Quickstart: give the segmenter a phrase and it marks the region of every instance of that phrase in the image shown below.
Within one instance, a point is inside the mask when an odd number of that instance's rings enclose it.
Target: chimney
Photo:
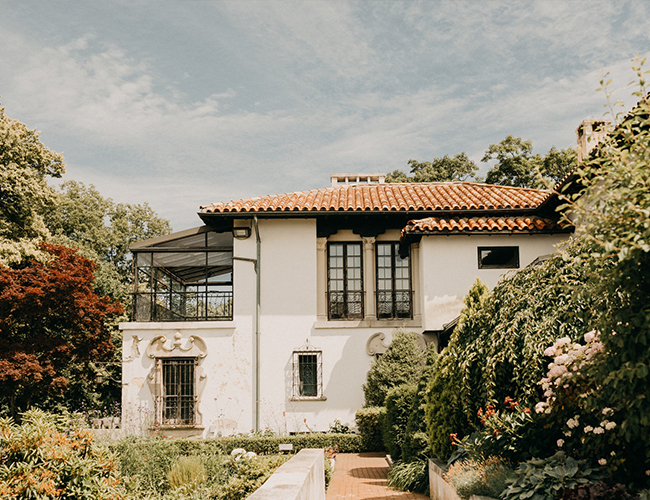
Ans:
[[[576,130],[577,138],[577,145],[578,163],[580,163],[589,153],[608,133],[612,128],[611,120],[601,119],[584,119]]]
[[[357,174],[332,174],[330,177],[332,187],[342,184],[350,185],[363,184],[380,184],[385,183],[385,174],[379,173],[368,174],[364,173],[359,173]]]

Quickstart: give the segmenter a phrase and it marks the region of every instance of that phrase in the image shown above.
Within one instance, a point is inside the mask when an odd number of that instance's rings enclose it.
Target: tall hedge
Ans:
[[[405,384],[393,388],[388,391],[385,402],[386,406],[386,411],[381,423],[382,438],[387,451],[395,461],[400,459],[408,420],[417,388],[416,384]]]
[[[409,461],[428,455],[428,443],[425,413],[426,402],[427,386],[432,378],[438,356],[435,344],[431,343],[428,348],[427,353],[426,363],[417,385],[416,390],[409,413],[406,428],[402,445],[402,460]]]
[[[365,406],[384,406],[386,395],[390,388],[405,384],[412,383],[418,380],[425,363],[425,355],[420,346],[418,333],[399,330],[394,335],[391,343],[384,354],[373,364],[367,375],[367,381],[363,388],[365,396]]]
[[[478,410],[490,404],[497,404],[509,397],[530,408],[543,398],[538,382],[545,374],[547,362],[543,351],[557,339],[566,336],[577,341],[589,328],[591,311],[599,307],[602,298],[596,295],[575,293],[576,288],[582,286],[586,279],[586,271],[579,261],[568,257],[578,255],[583,251],[584,243],[573,243],[561,254],[554,255],[540,265],[527,267],[501,280],[492,292],[487,293],[481,283],[476,283],[470,291],[458,325],[448,345],[436,363],[435,373],[428,390],[427,425],[432,454],[445,459],[450,453],[449,433],[458,433],[459,437],[470,433],[479,427]]]

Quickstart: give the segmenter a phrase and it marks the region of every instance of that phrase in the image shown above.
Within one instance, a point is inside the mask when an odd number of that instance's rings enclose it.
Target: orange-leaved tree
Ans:
[[[98,296],[93,289],[95,264],[79,254],[76,250],[56,245],[42,243],[42,249],[50,258],[45,262],[30,260],[13,267],[0,267],[0,389],[10,401],[12,417],[21,409],[28,409],[39,395],[64,392],[69,382],[64,374],[69,365],[95,361],[108,360],[114,349],[111,339],[110,321],[122,312],[121,305],[105,296]]]

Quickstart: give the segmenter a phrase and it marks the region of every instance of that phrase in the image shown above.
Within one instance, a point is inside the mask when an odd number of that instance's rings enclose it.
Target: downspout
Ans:
[[[256,240],[256,259],[255,263],[256,279],[256,308],[255,331],[255,416],[255,431],[260,431],[260,323],[261,301],[260,256],[261,258],[261,242],[259,232],[257,215],[253,217]]]

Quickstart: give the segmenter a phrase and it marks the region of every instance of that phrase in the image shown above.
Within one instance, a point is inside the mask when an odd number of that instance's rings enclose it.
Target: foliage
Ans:
[[[277,468],[288,459],[282,456],[270,456],[268,457],[258,457],[254,459],[244,459],[237,461],[233,460],[229,463],[230,467],[229,472],[229,480],[224,485],[217,489],[216,494],[213,498],[220,500],[243,500],[260,487]]]
[[[597,468],[590,467],[586,461],[576,460],[560,451],[548,459],[532,459],[520,464],[516,470],[514,476],[507,480],[508,486],[501,496],[502,500],[555,500],[562,497],[565,492],[587,483],[598,481],[602,475]]]
[[[355,420],[362,439],[362,449],[365,451],[384,451],[384,446],[381,429],[382,420],[386,410],[385,407],[367,407],[358,409],[355,415]]]
[[[246,437],[234,436],[222,438],[215,438],[208,441],[219,447],[223,453],[230,453],[233,449],[242,448],[260,454],[270,454],[279,452],[279,443],[288,443],[293,445],[293,451],[297,452],[304,448],[322,448],[326,449],[335,448],[342,453],[357,453],[363,451],[370,451],[364,447],[362,435],[349,433],[344,434],[326,433],[308,433],[288,436],[262,437]]]
[[[468,158],[465,151],[452,157],[446,155],[441,158],[435,158],[430,162],[419,162],[415,160],[409,160],[408,165],[410,166],[412,176],[407,176],[404,172],[397,170],[386,176],[386,182],[443,182],[462,181],[474,178],[478,168],[474,162]]]
[[[186,489],[195,489],[201,482],[205,481],[205,468],[199,459],[195,457],[181,457],[171,468],[167,474],[167,481],[172,489],[176,489],[182,487]]]
[[[222,440],[199,440],[152,438],[142,439],[128,438],[110,446],[119,458],[119,463],[130,498],[168,499],[174,498],[215,499],[236,499],[245,498],[262,484],[278,466],[289,457],[274,455],[240,459],[223,454]],[[185,480],[175,480],[181,469],[186,471]]]
[[[402,447],[407,424],[410,414],[417,387],[411,384],[405,384],[400,386],[394,387],[388,391],[385,402],[386,408],[385,414],[381,422],[382,437],[386,450],[396,461],[400,459],[402,452]]]
[[[117,273],[106,278],[116,279],[124,285],[130,282],[132,273],[129,247],[133,242],[168,234],[171,229],[168,221],[157,216],[147,204],[135,205],[114,202],[109,198],[104,198],[93,185],[86,187],[83,183],[68,181],[61,184],[57,210],[45,214],[45,221],[53,237],[63,245],[82,249],[89,253],[88,257],[107,267],[101,269],[105,273]],[[111,290],[120,286],[107,283],[100,284],[106,288],[105,293],[112,296],[110,292],[119,294],[119,299],[128,296],[129,290]]]
[[[454,359],[450,356],[445,356],[444,352],[437,360],[434,366],[434,375],[427,388],[425,414],[427,427],[428,441],[432,456],[445,460],[452,454],[453,449],[450,437],[453,433],[457,433],[469,428],[469,423],[464,412],[459,394],[455,389],[455,374],[456,368],[453,364]]]
[[[509,396],[525,407],[531,407],[541,399],[542,391],[537,383],[545,374],[544,347],[565,336],[575,340],[582,337],[593,315],[593,311],[601,307],[604,297],[598,294],[575,292],[585,287],[587,279],[585,265],[572,258],[588,250],[587,244],[577,241],[566,246],[563,253],[554,255],[538,265],[528,267],[503,278],[489,294],[469,300],[448,346],[440,357],[435,375],[429,392],[432,406],[427,422],[433,451],[444,459],[450,451],[439,431],[453,421],[458,425],[451,433],[458,433],[461,438],[481,428],[477,411],[490,404],[497,405]],[[440,397],[434,391],[443,392],[451,399],[444,404],[435,403]]]
[[[93,436],[87,431],[79,428],[69,416],[60,416],[50,415],[38,410],[30,410],[22,415],[22,424],[18,425],[8,418],[0,419],[0,497],[8,499],[34,498],[44,500],[58,498],[73,498],[83,500],[123,499],[124,493],[113,455],[105,449],[96,446],[93,442]]]
[[[26,256],[43,259],[38,244],[49,235],[42,217],[43,213],[54,208],[56,201],[56,193],[47,184],[47,177],[60,178],[65,170],[64,161],[61,154],[50,151],[40,141],[38,132],[29,129],[22,123],[7,117],[4,112],[4,108],[0,107],[0,267],[21,262]]]
[[[537,434],[532,424],[533,419],[529,408],[523,408],[515,401],[510,398],[506,398],[503,408],[498,410],[489,404],[485,411],[479,409],[478,415],[483,426],[480,430],[460,440],[454,436],[454,443],[466,451],[471,458],[497,456],[511,462],[521,461],[531,457],[531,453],[537,451],[539,445]]]
[[[341,423],[339,419],[335,419],[333,423],[330,424],[328,432],[332,433],[341,434],[346,434],[351,432],[348,424],[345,424]]]
[[[388,472],[387,481],[388,486],[403,491],[409,491],[429,495],[429,482],[428,461],[425,459],[417,458],[408,462],[404,461],[396,461],[390,468]]]
[[[521,187],[544,188],[549,183],[555,183],[562,179],[567,173],[577,166],[577,154],[573,149],[559,150],[553,146],[543,158],[540,154],[532,155],[533,147],[531,141],[526,141],[508,134],[500,143],[490,145],[484,155],[481,161],[485,163],[495,159],[497,163],[487,172],[486,183]]]
[[[45,263],[30,261],[17,268],[0,268],[0,383],[3,393],[9,400],[13,416],[19,407],[29,407],[35,397],[44,392],[62,393],[70,382],[63,374],[70,364],[107,359],[113,351],[110,331],[105,323],[122,312],[122,308],[107,297],[98,297],[93,290],[95,264],[71,249],[43,243],[42,251],[51,259]]]
[[[506,489],[506,480],[511,473],[508,463],[498,457],[492,456],[487,458],[476,458],[462,461],[451,465],[444,476],[445,480],[451,484],[462,499],[466,500],[473,495],[485,496],[496,498]]]
[[[367,381],[363,386],[366,406],[383,406],[387,392],[390,388],[417,380],[421,373],[425,363],[425,354],[420,347],[418,334],[413,332],[406,332],[399,329],[393,336],[392,342],[381,357],[373,363],[367,375]]]
[[[433,376],[435,364],[438,357],[435,344],[431,343],[428,348],[427,353],[426,363],[417,385],[416,391],[409,414],[402,446],[402,459],[406,461],[410,461],[417,458],[421,459],[426,457],[428,453],[428,440],[425,413],[426,403],[427,385]]]
[[[650,446],[646,440],[650,430],[650,400],[647,396],[647,389],[650,385],[650,243],[650,102],[646,96],[637,105],[598,146],[576,172],[576,181],[564,191],[567,203],[578,219],[577,235],[590,242],[590,247],[570,258],[585,268],[589,286],[575,292],[603,297],[602,306],[594,309],[590,327],[599,330],[603,351],[596,361],[585,366],[584,375],[597,389],[589,392],[583,399],[584,412],[595,418],[605,407],[614,410],[618,425],[607,438],[626,458],[615,473],[617,480],[648,486],[650,479],[644,472],[650,469]]]

